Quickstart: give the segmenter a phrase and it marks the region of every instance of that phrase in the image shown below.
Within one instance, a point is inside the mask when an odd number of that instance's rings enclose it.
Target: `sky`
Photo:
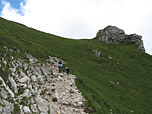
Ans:
[[[95,37],[98,30],[102,29],[109,25],[116,26],[119,28],[124,30],[126,34],[132,34],[137,33],[135,34],[141,35],[144,42],[144,46],[146,50],[146,53],[152,54],[152,6],[152,0],[0,0],[0,16],[6,19],[17,22],[21,23],[29,27],[35,28],[35,29],[60,36],[68,38],[79,39],[90,39]]]

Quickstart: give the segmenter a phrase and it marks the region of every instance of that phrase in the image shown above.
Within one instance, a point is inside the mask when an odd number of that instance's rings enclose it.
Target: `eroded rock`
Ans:
[[[145,52],[145,49],[143,43],[142,36],[135,34],[131,34],[129,35],[125,34],[124,30],[117,28],[119,27],[111,26],[107,26],[107,27],[101,30],[99,30],[96,37],[97,37],[98,41],[101,41],[107,43],[112,43],[116,44],[123,43],[136,43],[134,44],[138,45],[138,48],[137,49],[143,52]]]
[[[77,77],[71,74],[67,75],[66,73],[62,72],[63,73],[58,73],[58,64],[59,58],[49,56],[49,59],[44,62],[43,64],[41,63],[31,55],[27,54],[26,53],[26,58],[22,59],[19,58],[17,59],[11,57],[11,61],[9,62],[5,62],[5,56],[3,59],[3,63],[8,64],[10,70],[9,79],[9,87],[7,84],[0,75],[0,86],[1,86],[0,90],[0,94],[2,97],[0,99],[0,104],[4,105],[4,107],[0,107],[0,113],[9,114],[13,113],[14,109],[14,104],[12,103],[18,104],[18,106],[20,114],[30,114],[34,113],[41,114],[57,114],[55,113],[62,114],[87,114],[83,111],[84,109],[84,102],[85,100],[81,94],[77,89],[76,85],[75,84],[75,78]],[[65,64],[64,60],[62,64]],[[9,101],[8,101],[4,99],[9,99]],[[3,68],[4,70],[5,72],[5,68]],[[13,53],[13,51],[10,52]]]

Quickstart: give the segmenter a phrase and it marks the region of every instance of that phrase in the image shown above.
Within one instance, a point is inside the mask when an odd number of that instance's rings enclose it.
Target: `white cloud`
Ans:
[[[1,16],[7,19],[11,19],[9,20],[20,22],[21,20],[20,21],[21,14],[20,14],[18,9],[16,9],[12,8],[9,2],[2,1],[2,3],[4,6],[4,7],[1,13]]]
[[[152,54],[152,39],[150,39],[151,34],[152,22],[151,24],[152,16],[152,7],[151,9],[152,1],[150,0],[26,0],[20,4],[21,9],[13,9],[8,2],[3,2],[4,7],[1,13],[1,16],[7,19],[22,23],[30,27],[32,27],[42,31],[58,35],[65,37],[78,38],[93,38],[98,30],[102,29],[108,25],[114,25],[124,30],[127,34],[136,33],[143,36],[144,43],[146,48],[147,52]],[[146,30],[149,28],[151,30]]]

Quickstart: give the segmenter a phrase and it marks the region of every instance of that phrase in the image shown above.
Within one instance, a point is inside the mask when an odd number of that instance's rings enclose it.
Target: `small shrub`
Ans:
[[[16,95],[20,95],[24,93],[24,89],[20,88],[18,90],[18,94]]]
[[[50,114],[50,108],[48,111],[48,114]]]
[[[1,76],[5,82],[7,82],[9,73],[9,70],[7,69],[6,68],[4,72],[3,69],[0,69]]]
[[[0,80],[0,84],[1,86],[3,82],[1,81],[3,80]]]
[[[0,102],[0,106],[5,107],[5,105],[1,103]]]
[[[51,89],[52,92],[56,91],[54,90],[56,89]]]
[[[11,87],[11,82],[9,81],[7,81],[7,84],[10,89]]]
[[[21,101],[20,104],[24,106],[27,105],[28,99],[28,98],[24,96]]]
[[[47,94],[50,96],[51,96],[51,93]]]
[[[45,90],[42,90],[40,94],[40,95],[44,95],[45,94]]]
[[[57,98],[52,98],[53,103],[54,102],[57,102]]]
[[[14,113],[12,114],[19,114],[20,112],[20,108],[19,104],[16,104],[15,102],[14,107]]]
[[[52,79],[55,77],[51,76]]]
[[[36,94],[33,94],[30,96],[35,97],[36,97]]]

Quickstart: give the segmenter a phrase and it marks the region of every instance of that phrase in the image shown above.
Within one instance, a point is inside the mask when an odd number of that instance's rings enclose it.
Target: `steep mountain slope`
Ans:
[[[34,30],[23,25],[5,20],[0,17],[0,50],[1,52],[0,57],[5,54],[7,55],[11,55],[11,53],[6,52],[3,47],[5,46],[11,48],[19,49],[22,53],[14,55],[15,59],[19,57],[24,58],[24,52],[29,53],[43,63],[47,59],[49,55],[55,56],[61,58],[68,63],[66,64],[70,69],[71,73],[77,76],[76,83],[77,86],[87,100],[86,105],[94,109],[94,113],[99,114],[106,114],[111,113],[122,114],[127,113],[144,114],[148,114],[152,113],[152,90],[152,73],[151,69],[152,65],[152,57],[145,53],[137,50],[137,45],[131,43],[123,44],[107,44],[103,42],[98,42],[98,39],[84,40],[78,40],[68,39]],[[8,74],[9,70],[4,72],[1,68],[0,72],[2,77],[5,78]],[[100,52],[100,56],[97,57],[93,52]]]

